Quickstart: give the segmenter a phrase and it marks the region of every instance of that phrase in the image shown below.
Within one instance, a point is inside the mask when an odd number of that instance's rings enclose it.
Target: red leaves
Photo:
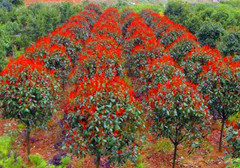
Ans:
[[[116,114],[118,117],[122,116],[125,111],[125,110],[120,107],[119,108],[116,112]]]
[[[85,98],[92,96],[95,96],[97,93],[102,92],[107,92],[107,93],[112,91],[115,94],[122,97],[123,99],[127,96],[133,96],[128,94],[132,94],[132,93],[131,89],[129,89],[127,84],[125,83],[123,79],[121,79],[118,77],[114,77],[111,79],[107,78],[104,74],[99,74],[101,75],[96,74],[93,78],[89,79],[86,79],[79,83],[80,84],[76,86],[75,90],[70,93],[70,98],[73,99],[76,97],[80,97]],[[95,111],[96,109],[95,105],[91,107],[92,111]],[[125,92],[129,90],[131,91],[129,92]]]
[[[41,74],[42,73],[52,74],[52,71],[48,71],[44,66],[44,62],[39,60],[40,59],[35,60],[35,61],[31,59],[25,58],[24,56],[20,56],[18,59],[14,60],[15,59],[10,59],[8,64],[5,68],[1,73],[1,76],[8,75],[12,76],[17,77],[23,73],[27,72],[29,75],[27,76],[31,75],[31,72],[36,70],[37,71]]]
[[[207,74],[212,76],[214,78],[218,76],[219,77],[227,79],[228,78],[238,78],[238,77],[234,75],[240,74],[240,62],[238,61],[233,61],[231,56],[227,57],[223,57],[220,55],[215,55],[212,60],[210,60],[207,64],[207,65],[202,66],[203,70],[201,75],[203,76],[207,75]]]
[[[163,104],[167,103],[167,107],[169,108],[173,105],[169,105],[177,102],[171,102],[174,101],[174,97],[176,97],[180,95],[182,96],[182,100],[183,102],[186,98],[191,99],[194,105],[196,110],[200,110],[200,107],[199,107],[202,102],[198,102],[200,101],[195,98],[198,94],[198,98],[202,98],[201,97],[197,89],[197,85],[191,83],[186,80],[183,76],[179,76],[173,75],[171,79],[168,80],[161,84],[162,83],[159,83],[157,88],[153,88],[149,90],[148,95],[149,98],[147,99],[154,100],[152,101],[154,102],[150,101],[150,106],[153,108],[155,108],[154,101],[156,101],[157,101],[159,106],[163,106]]]

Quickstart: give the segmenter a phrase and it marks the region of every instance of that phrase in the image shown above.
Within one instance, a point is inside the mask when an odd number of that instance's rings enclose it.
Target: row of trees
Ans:
[[[2,86],[0,92],[4,118],[16,119],[25,124],[27,129],[28,153],[29,155],[29,130],[46,123],[52,115],[58,98],[63,102],[64,116],[62,120],[63,130],[63,147],[68,149],[72,153],[78,156],[92,155],[96,156],[96,167],[100,166],[101,157],[107,158],[110,165],[121,165],[129,159],[135,162],[140,151],[141,142],[146,132],[150,133],[155,137],[168,137],[174,146],[173,167],[175,167],[178,145],[184,142],[192,142],[203,137],[208,133],[205,128],[210,128],[208,122],[213,118],[221,119],[222,127],[219,142],[219,150],[222,151],[222,141],[225,124],[229,117],[239,112],[240,96],[240,62],[233,61],[232,57],[222,57],[219,52],[207,46],[201,47],[194,36],[183,26],[172,21],[165,16],[161,16],[150,10],[143,10],[141,14],[135,13],[131,10],[126,10],[120,14],[116,8],[108,8],[103,13],[99,5],[90,4],[83,11],[72,17],[60,27],[51,32],[48,36],[41,38],[33,45],[27,49],[24,55],[16,60],[11,60],[1,74],[0,82]],[[230,151],[238,149],[233,144]],[[234,125],[234,132],[239,128]],[[131,80],[131,85],[125,79]],[[65,94],[60,94],[61,90]]]

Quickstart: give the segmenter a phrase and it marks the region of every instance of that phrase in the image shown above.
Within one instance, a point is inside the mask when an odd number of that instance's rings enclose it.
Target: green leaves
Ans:
[[[96,75],[95,77],[83,82],[78,85],[78,92],[73,92],[74,96],[72,97],[75,101],[70,104],[71,108],[66,109],[66,115],[69,116],[63,122],[69,126],[65,126],[66,136],[65,142],[70,152],[84,156],[88,153],[88,154],[96,156],[100,154],[102,156],[108,156],[111,164],[120,165],[126,161],[131,156],[132,160],[136,159],[138,154],[136,151],[138,138],[139,135],[137,133],[138,129],[142,124],[141,116],[142,112],[137,106],[135,102],[130,88],[125,84],[123,80],[115,77],[113,79],[102,76],[100,78]]]

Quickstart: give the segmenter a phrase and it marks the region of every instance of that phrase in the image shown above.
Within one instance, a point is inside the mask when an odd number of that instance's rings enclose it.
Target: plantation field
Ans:
[[[232,45],[224,41],[217,41],[223,37],[217,33],[210,33],[219,29],[212,29],[208,31],[194,27],[189,30],[187,23],[188,18],[178,17],[185,14],[192,15],[184,8],[186,4],[182,2],[175,3],[183,7],[180,13],[173,3],[169,2],[164,10],[153,5],[128,6],[124,3],[122,8],[108,2],[102,6],[96,3],[86,3],[78,13],[74,14],[80,8],[66,4],[64,11],[62,6],[54,6],[68,14],[69,18],[61,24],[64,17],[57,23],[51,21],[53,30],[40,37],[20,54],[3,57],[0,72],[0,167],[7,168],[90,168],[95,167],[164,168],[173,167],[234,168],[240,167],[240,64],[238,47],[232,48],[238,44],[238,12],[231,16],[232,23],[228,19],[215,23],[224,25],[226,30],[231,26],[233,33],[226,34],[226,38],[230,37],[236,39]],[[207,19],[202,17],[208,11],[203,11],[199,15],[205,25]],[[28,13],[33,13],[34,6],[30,5]],[[23,25],[27,28],[28,22],[21,19]],[[212,19],[217,19],[214,10]],[[193,11],[204,10],[197,7]],[[34,2],[27,0],[26,5]],[[29,14],[30,19],[35,15]],[[33,39],[39,36],[39,32]],[[178,11],[177,15],[174,10]]]

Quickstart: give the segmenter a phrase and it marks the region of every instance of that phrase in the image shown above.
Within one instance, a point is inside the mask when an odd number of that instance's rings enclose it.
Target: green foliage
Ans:
[[[184,23],[184,22],[189,14],[190,12],[190,8],[189,4],[182,1],[177,0],[173,0],[168,2],[165,10],[164,13],[166,15],[172,20],[178,23]]]
[[[188,15],[188,16],[185,21],[184,24],[188,29],[191,33],[196,34],[197,32],[200,28],[202,24],[202,21],[198,15]]]
[[[138,157],[138,162],[136,166],[136,168],[146,168],[146,163],[144,163],[141,155]]]
[[[24,168],[25,166],[22,161],[22,158],[16,155],[16,154],[12,149],[12,143],[13,139],[11,137],[7,136],[1,136],[0,139],[0,167],[7,168]],[[29,158],[33,165],[32,164],[31,168],[67,168],[67,164],[68,166],[70,162],[70,157],[68,156],[61,158],[61,164],[58,166],[51,165],[46,161],[42,158],[42,156],[38,154],[33,154],[35,155],[30,155]]]
[[[161,4],[157,4],[156,6],[156,4],[146,3],[140,3],[142,4],[133,5],[129,7],[129,8],[138,13],[139,13],[144,9],[150,9],[154,11],[159,13],[159,12],[163,11],[162,6]]]
[[[72,3],[66,2],[61,2],[63,3],[53,5],[54,8],[58,9],[58,14],[60,14],[61,19],[60,23],[64,23],[69,17],[74,15],[82,10],[83,10],[84,6],[82,5],[73,5]]]
[[[6,32],[6,27],[5,25],[1,25],[0,28],[0,71],[2,70],[6,62],[5,60],[5,56],[11,45],[11,40],[9,36],[7,30]]]
[[[64,3],[50,4],[31,4],[30,6],[26,6],[14,7],[11,11],[7,11],[3,9],[0,9],[0,71],[4,67],[5,63],[5,56],[14,56],[18,55],[19,51],[21,51],[28,46],[34,41],[36,41],[39,37],[44,36],[49,32],[53,31],[58,25],[63,23],[71,16],[78,12],[83,8],[79,5],[74,5],[68,2],[62,2]]]
[[[198,40],[199,40],[202,45],[209,45],[211,47],[216,47],[216,43],[220,38],[222,34],[223,36],[224,30],[221,25],[213,22],[207,21],[206,21],[202,23],[202,25],[197,33]]]
[[[209,20],[211,16],[214,11],[214,9],[206,6],[202,6],[203,8],[203,9],[198,11],[199,15],[201,19],[201,20],[206,21],[208,21]]]
[[[117,3],[113,6],[115,7],[119,9],[119,10],[123,10],[124,9],[128,6],[128,2],[125,0],[117,0]]]
[[[33,164],[32,168],[46,168],[48,164],[47,163],[42,157],[41,155],[37,154],[35,155],[30,155],[29,158],[30,160]],[[52,166],[50,167],[52,168]]]
[[[178,1],[169,1],[165,10],[165,14],[171,19],[176,22],[180,23],[186,26],[189,31],[197,35],[201,45],[209,45],[215,48],[217,43],[221,43],[217,46],[224,55],[229,54],[234,54],[238,53],[238,48],[239,50],[236,34],[233,35],[233,31],[226,31],[232,27],[239,27],[240,23],[240,5],[239,0],[231,0],[229,1],[224,1],[220,3],[204,3],[192,4],[190,8],[188,2]],[[221,38],[222,34],[226,34],[225,36]]]
[[[23,4],[23,0],[0,0],[0,9],[8,10],[8,11],[12,10],[13,7],[18,6]]]
[[[21,158],[16,156],[16,155],[12,150],[11,152],[12,139],[10,137],[6,136],[2,136],[1,138],[0,136],[0,167],[7,168],[22,168],[22,160]]]
[[[230,159],[230,164],[225,167],[227,168],[239,168],[240,166],[240,158],[233,158],[235,159]],[[229,161],[228,162],[229,164]]]
[[[218,45],[218,47],[221,52],[224,56],[231,55],[240,55],[240,28],[236,28],[234,29],[230,29],[222,38],[221,36],[221,41]]]
[[[234,8],[240,8],[240,5],[239,0],[226,0],[228,1],[225,0],[220,2],[223,4],[225,4],[229,5]]]

